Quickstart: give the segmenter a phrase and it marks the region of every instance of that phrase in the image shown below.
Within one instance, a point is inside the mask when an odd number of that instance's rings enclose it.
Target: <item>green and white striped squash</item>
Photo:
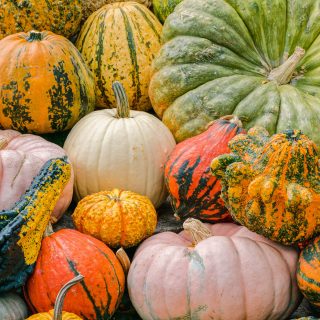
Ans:
[[[163,38],[165,43],[153,64],[153,77],[150,84],[149,93],[154,109],[174,134],[177,141],[181,141],[204,131],[208,123],[222,116],[233,114],[238,116],[246,129],[257,125],[265,127],[271,134],[284,131],[289,128],[301,130],[319,145],[320,105],[320,0],[297,1],[293,0],[185,0],[176,7],[174,12],[167,18],[163,30]]]

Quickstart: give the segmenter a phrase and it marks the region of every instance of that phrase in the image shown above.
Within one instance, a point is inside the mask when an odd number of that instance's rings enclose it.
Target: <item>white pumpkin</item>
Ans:
[[[130,111],[126,94],[121,84],[115,81],[113,87],[117,102],[117,109],[107,109],[93,112],[81,119],[71,131],[65,142],[64,147],[74,168],[75,178],[75,197],[79,200],[89,194],[116,188],[132,191],[147,196],[157,208],[165,199],[167,194],[164,181],[164,164],[175,145],[175,141],[169,129],[158,119],[152,115],[141,111]]]
[[[27,318],[28,312],[27,307],[24,301],[19,295],[12,293],[7,293],[0,296],[0,319],[3,320],[23,320]]]

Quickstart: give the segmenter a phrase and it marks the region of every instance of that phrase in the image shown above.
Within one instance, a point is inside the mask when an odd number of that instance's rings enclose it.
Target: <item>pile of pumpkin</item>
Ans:
[[[112,0],[31,0],[17,1],[0,0],[0,128],[0,213],[0,320],[21,320],[33,313],[28,319],[110,319],[119,306],[126,286],[132,303],[141,319],[251,319],[289,319],[301,300],[301,292],[318,311],[320,307],[320,139],[320,22],[320,1],[256,0],[141,0],[127,2]],[[157,210],[166,200],[168,193],[176,219],[184,221],[182,233],[164,232],[154,235],[157,222]],[[68,209],[73,198],[76,205],[72,218],[76,230],[64,229],[54,232],[52,227]],[[124,249],[138,246],[131,263]],[[63,140],[63,148],[47,140]],[[21,298],[21,289],[30,311]]]

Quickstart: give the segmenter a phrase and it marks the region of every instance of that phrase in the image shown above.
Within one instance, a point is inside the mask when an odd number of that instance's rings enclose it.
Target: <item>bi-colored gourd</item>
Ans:
[[[6,129],[14,129],[21,132],[40,133],[46,133],[66,130],[71,128],[79,119],[94,109],[95,98],[94,81],[91,73],[80,54],[73,44],[65,38],[49,32],[29,31],[31,32],[11,35],[0,41],[0,126]]]
[[[78,283],[83,279],[83,275],[79,275],[74,278],[65,284],[60,290],[55,301],[54,309],[53,309],[48,312],[36,314],[26,319],[27,320],[81,320],[83,319],[74,314],[68,312],[62,311],[63,309],[63,305],[65,297],[69,289],[73,286]]]
[[[175,212],[175,217],[195,217],[202,220],[219,221],[231,218],[220,196],[221,190],[221,186],[219,180],[210,173],[210,165],[213,157],[229,152],[228,143],[233,137],[239,133],[243,133],[242,125],[238,118],[234,116],[226,116],[212,123],[205,132],[192,138],[186,140],[178,144],[172,152],[165,166],[165,179],[171,202]]]
[[[29,188],[12,209],[0,211],[0,292],[4,292],[22,286],[28,277],[32,272],[39,253],[42,238],[52,212],[62,192],[69,180],[71,175],[71,165],[67,162],[66,158],[59,158],[47,161],[39,173],[33,180]]]
[[[81,232],[92,236],[105,242],[108,246],[115,247],[123,247],[125,248],[134,246],[138,244],[143,240],[153,234],[155,230],[157,222],[157,213],[152,203],[147,197],[128,191],[124,191],[117,189],[110,191],[104,191],[87,196],[79,202],[72,216],[76,228]]]
[[[0,210],[10,209],[20,198],[24,194],[31,183],[33,178],[37,175],[46,161],[54,158],[66,156],[65,152],[61,147],[49,142],[38,136],[29,134],[22,134],[17,131],[11,130],[0,130],[0,160],[1,164],[0,191]],[[59,199],[52,213],[52,221],[58,220],[66,210],[71,202],[73,191],[73,172]]]
[[[105,5],[114,3],[119,2],[125,2],[125,0],[84,0],[82,4],[82,13],[83,15],[82,20],[85,21],[91,14],[99,9]],[[150,7],[152,3],[152,0],[136,0],[134,1],[140,3],[148,7]]]
[[[64,147],[73,165],[75,176],[75,195],[78,200],[91,194],[101,191],[116,189],[129,190],[148,197],[157,208],[165,200],[167,195],[164,180],[164,165],[175,144],[174,138],[166,126],[158,119],[151,114],[139,111],[130,111],[126,94],[121,84],[117,82],[113,86],[117,103],[117,109],[95,111],[84,118],[73,128],[67,138]]]
[[[128,95],[129,103],[132,109],[145,111],[151,108],[151,105],[148,94],[148,88],[150,80],[151,63],[160,48],[160,38],[162,26],[152,12],[143,5],[133,1],[110,4],[103,7],[91,15],[81,29],[76,45],[93,73],[95,78],[97,99],[97,105],[106,108],[112,108],[115,102],[112,90],[112,83],[115,81],[121,81],[125,88]]]
[[[312,304],[320,309],[320,276],[319,272],[320,266],[320,237],[318,237],[313,241],[306,247],[302,251],[300,255],[297,272],[298,285],[300,289],[303,294],[308,300]]]
[[[219,156],[212,161],[211,168],[212,173],[222,181],[222,197],[233,218],[244,226],[273,240],[286,244],[291,244],[311,239],[320,229],[320,190],[319,157],[317,147],[308,137],[298,130],[288,130],[270,137],[267,131],[260,127],[254,127],[248,131],[247,135],[241,134],[230,140],[229,147],[232,153]]]
[[[153,10],[158,19],[163,23],[169,15],[173,12],[175,8],[182,0],[152,0]]]
[[[14,293],[5,293],[7,294],[2,294],[0,297],[0,319],[5,320],[25,320],[28,315],[28,310],[26,305],[23,299],[18,295]]]
[[[184,224],[185,231],[179,234],[164,232],[151,237],[144,241],[135,254],[128,276],[128,287],[131,300],[140,317],[145,320],[164,319],[168,320],[181,319],[197,319],[201,320],[214,319],[226,320],[285,319],[293,312],[299,302],[299,295],[295,276],[298,253],[292,248],[280,245],[266,239],[250,231],[244,227],[229,223],[221,223],[213,225],[204,225],[198,220],[188,218]]]
[[[42,242],[41,248],[34,272],[29,278],[24,290],[26,299],[34,312],[46,312],[53,308],[56,296],[61,287],[68,281],[79,273],[84,276],[84,280],[80,284],[75,286],[67,295],[64,302],[64,310],[76,314],[81,318],[93,320],[110,319],[115,310],[119,304],[124,291],[125,277],[122,267],[115,255],[104,243],[92,237],[71,229],[62,229],[54,233],[49,227]]]
[[[258,125],[267,128],[270,134],[290,129],[300,129],[320,146],[320,137],[318,130],[320,123],[320,88],[318,80],[320,61],[320,30],[318,17],[320,13],[319,1],[255,0],[246,1],[238,0],[185,0],[176,7],[174,12],[167,18],[163,28],[164,44],[153,64],[153,75],[150,86],[149,94],[154,109],[173,133],[177,141],[181,141],[204,130],[209,122],[225,115],[234,114],[238,116],[246,129]]]
[[[71,36],[76,33],[80,24],[82,15],[81,14],[82,11],[81,0],[26,0],[22,1],[2,0],[0,4],[0,40],[6,36],[19,32],[27,32],[33,29],[36,30],[48,30],[67,37]]]

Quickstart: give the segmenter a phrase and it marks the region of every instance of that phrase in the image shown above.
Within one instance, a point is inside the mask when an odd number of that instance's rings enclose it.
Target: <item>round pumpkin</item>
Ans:
[[[170,195],[170,199],[177,218],[184,217],[195,217],[203,220],[207,220],[215,222],[231,218],[220,196],[221,188],[219,180],[210,173],[210,165],[213,158],[218,155],[229,152],[228,143],[233,137],[239,133],[243,133],[242,125],[238,118],[234,116],[227,116],[213,122],[205,132],[192,138],[190,138],[178,144],[172,152],[165,166],[165,177],[166,185]]]
[[[0,179],[0,210],[10,209],[21,197],[29,187],[34,177],[38,174],[42,167],[48,160],[60,157],[66,156],[66,152],[62,148],[55,144],[49,142],[38,136],[30,134],[22,134],[17,131],[11,130],[0,130],[0,172],[2,172]],[[52,221],[54,222],[59,219],[68,207],[72,199],[73,191],[73,171],[70,178],[70,180],[64,188],[52,214]]]
[[[33,29],[40,30],[48,30],[64,36],[69,37],[76,33],[80,24],[82,15],[82,9],[81,0],[29,0],[21,1],[1,0],[0,5],[0,39],[12,34],[19,32],[27,32]]]
[[[93,73],[95,78],[97,99],[97,106],[111,109],[115,102],[112,90],[112,83],[115,81],[122,81],[128,95],[129,102],[132,109],[145,111],[151,108],[151,104],[148,95],[148,89],[151,73],[151,63],[160,48],[160,38],[162,26],[153,13],[144,6],[136,2],[131,1],[111,4],[103,7],[91,15],[81,29],[76,45]]]
[[[46,133],[66,130],[71,128],[79,119],[94,109],[95,96],[94,87],[94,81],[91,73],[78,51],[70,41],[63,37],[49,32],[30,31],[32,32],[15,34],[0,40],[0,125],[6,129],[14,129],[21,132],[40,133]]]
[[[84,22],[91,14],[99,9],[105,5],[114,3],[119,2],[124,2],[127,0],[84,0],[82,4],[82,13],[83,17],[82,18]],[[150,7],[152,2],[152,0],[136,0],[134,1],[140,3],[148,7]]]
[[[301,291],[310,303],[319,308],[320,308],[320,276],[319,272],[320,266],[320,237],[318,237],[302,250],[300,255],[297,272],[298,285]]]
[[[253,0],[248,1],[234,0],[184,0],[166,20],[163,30],[163,38],[165,43],[153,64],[153,74],[149,92],[153,107],[173,133],[177,141],[181,141],[205,130],[207,123],[224,115],[236,114],[247,129],[255,125],[266,127],[270,134],[290,129],[300,129],[320,146],[320,136],[317,129],[320,125],[320,88],[318,80],[320,60],[319,52],[320,40],[319,16],[320,12],[319,1]]]
[[[138,244],[143,240],[153,234],[155,230],[157,222],[157,214],[151,202],[147,197],[128,191],[124,191],[117,189],[110,191],[104,191],[87,196],[79,202],[72,216],[76,228],[81,232],[92,236],[105,242],[108,246],[115,247],[123,247],[125,248],[134,246]]]
[[[109,319],[116,309],[120,302],[124,291],[125,279],[124,273],[120,263],[112,251],[102,242],[92,237],[71,229],[62,229],[54,233],[48,228],[47,236],[44,237],[34,272],[29,279],[25,287],[25,296],[29,304],[34,312],[46,312],[54,307],[55,300],[58,293],[65,283],[74,278],[79,273],[84,276],[84,280],[72,288],[66,295],[64,303],[64,310],[75,314],[84,319]]]
[[[66,140],[64,147],[73,165],[75,176],[75,195],[78,200],[87,195],[101,191],[117,188],[134,192],[147,196],[157,208],[166,199],[167,193],[164,180],[164,164],[176,144],[170,132],[162,122],[151,114],[140,111],[130,111],[128,101],[124,90],[120,83],[115,82],[114,86],[117,103],[117,109],[95,111],[83,118],[71,131]]]
[[[25,320],[28,314],[28,310],[26,305],[23,299],[18,295],[14,293],[5,293],[7,294],[2,294],[0,297],[0,319],[3,320]]]
[[[60,290],[55,301],[54,309],[53,309],[48,312],[36,314],[26,319],[27,320],[81,320],[83,319],[74,314],[68,312],[62,311],[63,309],[63,305],[66,294],[71,287],[78,283],[83,279],[83,275],[78,275],[73,279],[66,283]]]
[[[182,0],[152,0],[153,10],[158,19],[163,23],[169,15],[173,12],[175,8]]]
[[[279,245],[251,232],[244,227],[228,223],[223,223],[212,225],[205,225],[194,219],[188,218],[184,224],[185,231],[179,234],[164,232],[151,237],[142,243],[135,254],[128,276],[128,290],[133,305],[143,320],[162,319],[170,320],[177,319],[195,319],[246,320],[286,319],[294,310],[299,302],[299,295],[295,276],[298,254],[295,249]]]
[[[315,144],[299,130],[288,130],[282,133],[276,134],[270,137],[266,129],[259,127],[249,129],[248,134],[239,134],[229,142],[230,154],[220,155],[211,162],[211,171],[222,182],[222,197],[233,218],[238,222],[253,231],[273,240],[288,245],[298,243],[311,239],[320,232],[320,161],[319,153]]]

